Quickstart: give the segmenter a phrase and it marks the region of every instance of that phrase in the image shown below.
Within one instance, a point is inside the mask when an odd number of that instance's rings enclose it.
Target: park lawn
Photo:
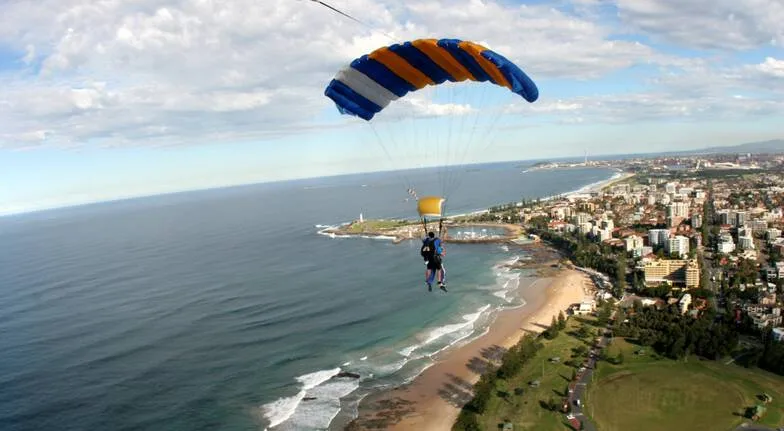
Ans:
[[[636,429],[640,431],[668,429],[673,430],[688,429],[731,430],[748,420],[742,417],[745,408],[761,403],[756,397],[767,392],[775,400],[766,406],[768,411],[759,422],[771,426],[784,426],[782,415],[784,408],[784,378],[758,369],[748,369],[721,361],[701,360],[695,357],[677,361],[658,356],[651,347],[640,347],[621,338],[616,338],[606,352],[608,357],[616,357],[620,351],[624,353],[624,364],[615,365],[605,361],[599,363],[594,381],[589,385],[586,401],[586,412],[594,421],[598,429],[605,431]],[[643,355],[635,354],[641,349],[645,350]]]
[[[403,220],[366,220],[361,223],[356,222],[348,227],[347,231],[351,233],[360,233],[371,232],[375,233],[381,231],[400,227],[413,224],[412,222]]]
[[[516,377],[507,381],[499,379],[496,384],[496,391],[488,403],[485,412],[477,417],[483,429],[497,429],[499,424],[508,421],[514,424],[514,430],[561,430],[572,429],[567,426],[565,416],[559,410],[554,412],[544,408],[539,402],[547,403],[551,397],[560,407],[574,368],[564,364],[571,359],[573,348],[583,345],[590,349],[588,342],[596,341],[596,329],[588,324],[592,334],[584,341],[572,334],[582,325],[572,317],[567,319],[567,327],[552,340],[540,339],[544,347],[527,363]],[[539,380],[540,384],[538,388],[531,387],[528,382]],[[580,365],[588,353],[574,359]],[[515,395],[514,388],[523,388],[523,395]],[[549,358],[560,357],[560,363],[550,363]],[[509,393],[507,400],[500,396],[499,392]]]

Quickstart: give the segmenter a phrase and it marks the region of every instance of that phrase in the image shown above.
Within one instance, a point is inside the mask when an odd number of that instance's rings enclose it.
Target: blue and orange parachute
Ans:
[[[492,83],[509,89],[531,103],[537,100],[539,93],[536,84],[516,65],[501,55],[474,42],[455,39],[418,39],[377,49],[352,61],[349,65],[340,70],[325,90],[325,95],[333,100],[341,113],[356,116],[369,121],[393,101],[429,85],[438,85],[447,81],[460,82],[467,80]]]
[[[510,97],[516,95],[531,103],[538,99],[539,91],[533,80],[519,67],[505,57],[475,42],[456,39],[419,39],[381,47],[354,60],[338,71],[323,93],[335,103],[340,113],[360,118],[366,121],[387,156],[391,159],[394,153],[406,152],[407,161],[416,160],[423,166],[429,165],[422,156],[436,156],[434,166],[440,166],[438,173],[441,189],[438,195],[418,196],[410,181],[406,180],[408,193],[417,201],[417,210],[427,233],[427,219],[444,221],[445,204],[449,194],[462,183],[461,173],[448,168],[464,162],[472,143],[478,141],[486,151],[494,136],[492,132],[503,111],[486,109],[487,123],[479,122],[480,112],[485,108],[477,104],[453,105],[450,98],[450,105],[481,108],[468,111],[477,115],[472,121],[460,121],[460,126],[453,128],[452,119],[456,115],[469,116],[465,112],[450,116],[443,124],[431,123],[424,127],[420,137],[413,128],[413,123],[428,121],[427,115],[418,115],[415,109],[403,114],[416,121],[404,123],[386,122],[392,129],[385,139],[375,128],[384,125],[371,120],[394,101],[429,86],[438,90],[444,82],[488,82],[511,91]],[[456,94],[452,86],[444,85],[451,97]],[[482,86],[480,93],[488,89]],[[439,221],[439,232],[443,225]],[[442,128],[448,122],[449,128]]]

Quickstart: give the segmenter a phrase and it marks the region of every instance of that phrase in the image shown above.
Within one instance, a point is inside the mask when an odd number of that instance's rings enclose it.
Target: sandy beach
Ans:
[[[584,273],[564,268],[552,277],[533,279],[517,291],[526,301],[525,306],[500,312],[486,334],[462,346],[443,352],[441,356],[434,358],[437,362],[407,385],[369,396],[360,403],[358,417],[346,428],[352,430],[381,429],[408,430],[450,430],[462,406],[472,398],[471,388],[488,364],[488,359],[498,359],[508,347],[515,345],[526,332],[540,332],[550,324],[552,318],[568,308],[571,304],[578,303],[592,291],[592,283]]]
[[[595,187],[591,188],[590,191],[598,192],[608,188],[616,184],[624,181],[630,178],[635,176],[635,173],[623,172],[618,178],[610,179],[599,184]]]

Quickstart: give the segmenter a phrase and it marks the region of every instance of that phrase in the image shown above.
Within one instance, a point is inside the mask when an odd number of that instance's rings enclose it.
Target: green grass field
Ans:
[[[413,222],[402,220],[366,220],[361,223],[357,222],[348,227],[347,231],[353,233],[376,232],[388,229],[391,229],[414,224]]]
[[[744,409],[761,402],[756,398],[764,392],[774,397],[774,401],[767,405],[767,414],[758,422],[765,425],[778,426],[784,425],[782,414],[784,407],[784,378],[758,369],[748,369],[732,364],[726,365],[721,361],[701,360],[695,357],[677,361],[659,357],[650,347],[645,347],[643,356],[635,353],[642,348],[617,337],[608,349],[608,357],[615,357],[622,351],[624,355],[624,364],[614,365],[604,361],[600,362],[594,380],[589,386],[586,402],[586,412],[601,431],[640,430],[732,430],[748,419],[742,417]]]
[[[584,340],[572,334],[582,325],[573,318],[567,320],[567,328],[552,340],[542,340],[544,346],[533,359],[528,362],[519,375],[509,381],[499,380],[495,387],[497,391],[491,399],[485,411],[479,418],[482,429],[493,430],[498,429],[499,424],[506,421],[513,422],[515,430],[568,430],[563,413],[550,411],[541,406],[539,402],[547,402],[551,398],[559,404],[575,369],[563,363],[572,359],[572,349],[581,346],[588,348],[588,342],[596,339],[596,329],[589,325],[591,335]],[[528,383],[534,380],[539,380],[540,384],[538,388],[532,388]],[[514,388],[522,388],[524,392],[520,395],[515,395]],[[560,363],[553,363],[548,360],[554,357],[560,357]],[[582,363],[584,355],[574,358],[578,363]],[[498,391],[509,394],[505,399]]]

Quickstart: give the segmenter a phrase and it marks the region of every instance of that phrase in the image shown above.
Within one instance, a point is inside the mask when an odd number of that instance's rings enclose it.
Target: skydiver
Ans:
[[[440,238],[436,237],[434,232],[430,231],[425,239],[423,239],[423,244],[421,248],[421,254],[424,259],[426,267],[425,275],[425,279],[428,291],[432,291],[432,283],[437,275],[440,289],[447,292],[446,285],[444,281],[444,274],[442,262],[445,251]]]

